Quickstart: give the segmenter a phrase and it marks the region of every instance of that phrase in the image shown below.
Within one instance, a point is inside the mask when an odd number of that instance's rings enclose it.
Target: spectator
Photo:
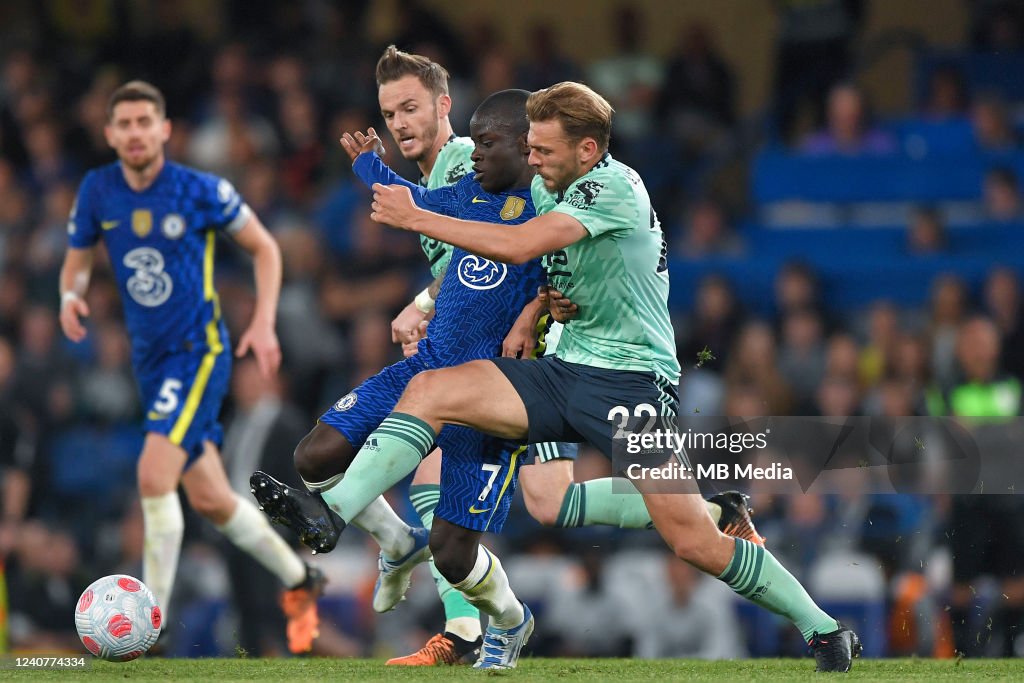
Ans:
[[[683,236],[676,251],[678,255],[688,259],[697,259],[718,256],[739,256],[744,250],[742,241],[733,231],[728,222],[724,210],[720,204],[710,199],[697,201],[690,209]]]
[[[775,339],[769,326],[762,322],[750,322],[742,329],[736,341],[735,348],[731,351],[725,373],[726,384],[730,391],[740,387],[754,387],[760,394],[764,402],[763,412],[758,414],[771,415],[787,415],[794,406],[791,391],[786,380],[779,372]]]
[[[948,239],[945,226],[938,211],[931,207],[923,207],[913,212],[908,228],[907,237],[908,250],[912,253],[918,255],[938,254],[944,252],[948,246]]]
[[[826,357],[825,372],[828,377],[835,377],[860,385],[859,369],[860,348],[852,335],[845,333],[835,333],[828,338],[826,348]]]
[[[820,283],[815,272],[808,264],[798,261],[789,261],[779,270],[774,281],[774,301],[776,320],[781,321],[788,313],[805,310],[814,310],[823,314],[822,307],[822,295]]]
[[[953,562],[952,620],[956,649],[968,656],[1008,657],[1016,654],[1015,643],[1024,629],[1024,578],[1019,571],[1019,559],[1024,553],[1024,507],[1017,496],[1009,494],[997,495],[954,495],[946,537],[950,540]],[[968,320],[958,329],[956,340],[956,357],[961,375],[959,382],[948,391],[938,392],[932,403],[933,410],[943,414],[968,417],[1008,417],[1021,415],[1022,391],[1020,380],[1006,374],[1000,364],[1001,349],[998,327],[988,318],[976,317]],[[994,577],[999,583],[998,591],[1006,598],[992,601],[991,612],[987,616],[980,603],[975,586],[984,575]],[[977,637],[985,628],[985,618],[990,615],[988,626],[992,638]]]
[[[226,177],[236,182],[240,179],[247,164],[258,158],[276,154],[279,144],[273,128],[266,119],[250,112],[244,95],[236,90],[224,90],[216,93],[214,113],[197,127],[191,137],[188,150],[188,161],[209,172]]]
[[[533,91],[564,81],[580,81],[583,73],[578,64],[561,49],[557,27],[543,22],[534,22],[527,30],[527,42],[529,46],[524,61],[519,64],[517,82],[520,87]]]
[[[922,113],[928,119],[940,121],[961,118],[967,114],[968,102],[967,87],[962,72],[953,65],[944,65],[936,68],[930,75],[927,99]]]
[[[782,323],[782,344],[779,357],[779,370],[793,391],[798,405],[805,405],[811,399],[825,367],[825,360],[823,338],[823,322],[814,310],[801,310],[788,313]]]
[[[629,604],[625,603],[616,592],[609,589],[604,580],[606,553],[590,548],[582,554],[582,583],[574,589],[556,592],[547,611],[546,628],[550,629],[547,637],[556,641],[555,651],[558,656],[585,657],[626,657],[633,651],[636,626],[623,616],[630,614]],[[579,623],[600,624],[600,628],[580,629]]]
[[[995,221],[1002,222],[1019,221],[1022,217],[1022,201],[1018,177],[1014,171],[1007,167],[998,167],[991,170],[986,174],[984,182],[984,209],[989,218]]]
[[[832,155],[855,156],[880,156],[894,154],[897,150],[896,141],[891,135],[871,125],[867,106],[863,92],[853,83],[844,83],[834,87],[829,94],[825,128],[806,137],[800,147],[801,153],[811,156],[828,156]]]
[[[959,329],[967,313],[967,293],[964,283],[957,277],[946,275],[937,277],[932,287],[931,308],[931,318],[929,324],[929,332],[931,348],[931,364],[932,376],[940,386],[948,386],[955,379],[956,369],[956,341]]]
[[[309,91],[296,86],[281,93],[278,103],[278,115],[282,136],[282,154],[278,163],[285,196],[294,203],[303,204],[309,201],[322,177],[325,154],[320,127],[320,118],[314,98]],[[264,154],[270,149],[261,149]]]
[[[248,495],[250,474],[257,469],[269,472],[292,485],[302,486],[292,462],[291,452],[307,431],[307,421],[301,412],[287,400],[280,378],[263,379],[253,358],[245,358],[235,366],[232,379],[232,417],[226,424],[224,453],[225,469],[232,487],[240,495]],[[261,566],[253,566],[249,558],[230,544],[221,542],[221,548],[226,554],[235,608],[239,616],[241,646],[254,657],[285,653],[285,619],[273,600],[267,600],[265,596],[278,594],[280,584],[276,577]]]
[[[1024,12],[1019,3],[1008,0],[982,0],[970,3],[972,18],[972,34],[975,47],[985,51],[998,52],[1014,52],[1024,47]]]
[[[971,121],[976,143],[980,149],[989,152],[1008,152],[1019,148],[1020,141],[1017,134],[1012,125],[1006,103],[998,94],[990,93],[977,98],[971,108]]]
[[[648,51],[642,10],[628,5],[620,5],[608,17],[611,25],[615,54],[591,65],[588,76],[591,85],[605,96],[615,109],[614,132],[613,139],[618,139],[619,145],[623,147],[632,141],[644,139],[653,132],[652,108],[664,79],[662,62]]]
[[[729,67],[715,49],[709,27],[694,22],[680,31],[680,38],[674,53],[669,59],[666,76],[658,95],[655,111],[660,123],[677,140],[692,148],[705,149],[711,140],[726,133],[735,120],[734,77]]]
[[[742,658],[746,656],[742,634],[732,604],[732,596],[713,580],[674,556],[666,555],[664,569],[669,596],[666,600],[653,601],[649,613],[645,614],[633,656],[646,659],[690,658],[712,660]]]
[[[68,628],[68,615],[73,614],[80,592],[89,582],[88,575],[83,575],[84,567],[79,560],[79,551],[74,539],[65,532],[51,530],[41,523],[33,521],[25,524],[21,530],[15,560],[8,577],[10,602],[10,635],[13,648],[55,652],[78,651],[80,644],[73,630]]]
[[[696,296],[694,315],[684,329],[687,330],[686,337],[679,345],[680,362],[683,368],[698,362],[698,356],[703,349],[708,348],[716,358],[700,363],[702,367],[710,369],[721,369],[727,365],[730,353],[742,323],[742,314],[730,284],[727,280],[719,276],[708,276],[701,281]]]
[[[871,386],[881,379],[893,353],[893,348],[899,333],[899,315],[895,307],[890,302],[880,301],[872,305],[869,311],[868,328],[868,340],[862,352],[859,363],[859,376],[865,386]]]
[[[984,302],[986,311],[996,325],[1000,333],[1002,353],[1001,365],[1013,376],[1024,378],[1024,319],[1021,314],[1021,301],[1019,281],[1017,274],[1009,268],[997,267],[990,272],[986,280],[984,291]]]
[[[96,326],[94,342],[96,350],[96,362],[81,369],[78,376],[78,392],[86,419],[90,422],[105,424],[127,423],[137,418],[141,411],[130,364],[130,350],[125,329],[122,324],[107,322]]]
[[[809,98],[815,121],[822,121],[824,95],[832,85],[848,75],[852,60],[852,41],[858,29],[864,6],[863,0],[821,0],[817,2],[804,2],[800,0],[776,0],[773,4],[779,16],[778,47],[776,55],[776,116],[779,134],[785,139],[790,139],[801,102]]]

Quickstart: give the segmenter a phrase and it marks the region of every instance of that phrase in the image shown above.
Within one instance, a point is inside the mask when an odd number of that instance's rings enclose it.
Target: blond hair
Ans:
[[[575,142],[587,137],[594,138],[602,152],[609,146],[614,109],[602,96],[587,86],[580,83],[567,81],[559,83],[531,94],[527,102],[527,115],[531,122],[559,120],[571,141]]]

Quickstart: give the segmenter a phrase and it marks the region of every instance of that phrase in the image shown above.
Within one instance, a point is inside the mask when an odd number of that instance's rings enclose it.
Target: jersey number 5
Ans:
[[[158,398],[153,405],[153,409],[162,414],[169,414],[174,412],[179,403],[179,393],[182,387],[182,383],[179,379],[169,378],[165,379],[158,393]]]

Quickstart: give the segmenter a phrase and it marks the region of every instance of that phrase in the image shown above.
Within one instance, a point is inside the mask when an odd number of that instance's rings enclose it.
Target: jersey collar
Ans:
[[[453,132],[449,137],[442,147],[439,151],[437,156],[440,156],[441,151],[457,138],[456,134]],[[427,184],[427,179],[421,175],[419,180],[419,184],[425,187]],[[435,162],[436,165],[436,159]]]
[[[612,158],[610,152],[606,151],[594,166],[589,170],[584,175],[577,179],[577,181],[590,173],[597,168],[602,168],[608,166]],[[564,197],[564,191],[559,191],[556,197],[556,203],[561,203]]]

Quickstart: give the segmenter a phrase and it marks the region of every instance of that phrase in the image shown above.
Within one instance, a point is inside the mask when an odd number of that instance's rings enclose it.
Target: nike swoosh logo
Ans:
[[[104,230],[109,230],[114,228],[118,226],[120,221],[116,220],[111,221],[101,221],[101,228]]]
[[[155,411],[149,411],[147,414],[147,420],[159,420],[166,419],[169,415]]]
[[[469,509],[469,514],[479,514],[484,513],[490,511],[491,508],[481,510],[476,508],[475,505],[471,505]]]
[[[474,196],[472,199],[472,203],[489,203],[489,200],[483,199],[478,198],[480,197]]]

